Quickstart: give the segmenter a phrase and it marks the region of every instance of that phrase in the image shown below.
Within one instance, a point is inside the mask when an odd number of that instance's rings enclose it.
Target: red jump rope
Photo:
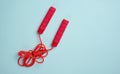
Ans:
[[[65,19],[63,19],[57,32],[52,42],[51,47],[52,48],[47,49],[45,45],[44,45],[40,36],[42,33],[43,35],[43,33],[47,26],[49,22],[56,10],[54,7],[50,7],[48,11],[41,24],[40,27],[39,26],[37,33],[38,31],[38,35],[40,42],[33,50],[24,51],[22,50],[18,52],[18,56],[19,56],[18,60],[18,64],[21,66],[30,67],[31,66],[36,62],[40,64],[44,62],[44,58],[49,54],[47,53],[55,47],[57,47],[58,43],[59,43],[62,36],[69,22],[70,21],[68,21]]]

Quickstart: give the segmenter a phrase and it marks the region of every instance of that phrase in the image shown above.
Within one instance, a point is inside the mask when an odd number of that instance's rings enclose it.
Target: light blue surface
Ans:
[[[120,74],[120,0],[0,0],[0,74]],[[64,34],[62,39],[57,48],[50,52],[49,53],[44,63],[40,65],[36,63],[34,66],[29,68],[21,67],[17,64],[17,58],[18,60],[17,52],[21,49],[26,49],[24,50],[32,49],[34,48],[36,44],[38,44],[38,40],[36,31],[37,31],[39,25],[47,11],[50,6],[54,6],[57,10],[49,25],[46,30],[42,36],[43,39],[48,48],[49,47],[52,40],[62,19],[65,18],[69,20],[70,22],[68,27]]]

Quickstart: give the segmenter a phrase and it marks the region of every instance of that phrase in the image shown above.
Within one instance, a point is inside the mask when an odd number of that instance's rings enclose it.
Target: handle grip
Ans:
[[[40,27],[39,27],[37,32],[39,33],[37,34],[42,34],[46,28],[49,22],[56,10],[54,7],[50,7],[48,11],[41,24]]]
[[[61,38],[69,22],[68,20],[64,19],[62,20],[64,21],[62,21],[60,26],[54,38],[52,43],[52,47],[56,47],[60,41]]]

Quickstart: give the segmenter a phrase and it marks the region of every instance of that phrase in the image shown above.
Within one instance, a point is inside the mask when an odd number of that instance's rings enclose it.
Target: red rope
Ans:
[[[48,55],[48,51],[52,50],[53,48],[53,47],[49,49],[46,49],[46,47],[42,42],[42,40],[40,36],[39,35],[40,44],[39,44],[32,50],[24,51],[22,50],[18,52],[18,56],[19,56],[18,60],[18,64],[21,66],[30,67],[31,66],[36,62],[40,64],[44,62],[44,58]]]
[[[20,66],[24,66],[29,67],[31,66],[36,62],[40,64],[44,62],[44,58],[48,55],[48,51],[44,45],[42,44],[38,44],[33,51],[31,50],[27,51],[23,51],[23,50],[19,52],[18,51],[19,60],[18,58],[18,63]]]

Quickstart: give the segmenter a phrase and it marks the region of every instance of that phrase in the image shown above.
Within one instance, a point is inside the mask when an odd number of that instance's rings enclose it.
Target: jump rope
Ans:
[[[38,37],[40,41],[40,43],[32,50],[25,51],[23,50],[19,51],[18,54],[19,58],[18,59],[18,63],[20,66],[29,67],[30,67],[36,62],[40,64],[44,62],[44,58],[49,54],[47,53],[53,49],[53,48],[57,47],[58,43],[59,43],[66,28],[69,22],[68,20],[64,19],[62,21],[59,28],[58,29],[54,38],[51,44],[51,48],[47,49],[42,40],[41,36],[45,30],[50,20],[54,14],[56,10],[57,9],[51,6],[48,11],[39,27],[37,33],[38,33]]]

